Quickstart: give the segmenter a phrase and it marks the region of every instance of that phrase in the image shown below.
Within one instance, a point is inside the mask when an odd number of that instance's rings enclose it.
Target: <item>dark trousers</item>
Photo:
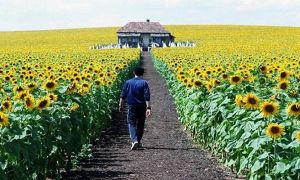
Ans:
[[[128,117],[127,115],[128,127],[129,131],[131,140],[132,142],[136,142],[136,141],[140,142],[143,136],[145,120],[146,108],[146,104],[141,104],[143,105],[128,105]]]

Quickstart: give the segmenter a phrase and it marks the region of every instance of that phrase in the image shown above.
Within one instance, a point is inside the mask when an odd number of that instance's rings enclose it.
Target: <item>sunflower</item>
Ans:
[[[251,93],[248,93],[244,98],[245,105],[244,105],[246,109],[257,109],[259,108],[259,104],[260,100],[257,96]]]
[[[189,81],[187,80],[189,79],[186,78],[182,79],[183,84],[184,83],[187,83]]]
[[[278,84],[278,88],[284,90],[286,90],[288,88],[289,82],[290,81],[284,80],[282,82],[281,80]]]
[[[298,130],[295,135],[296,140],[299,141],[300,141],[300,131]]]
[[[223,75],[222,73],[222,77],[225,81],[226,80],[228,79],[228,75],[224,73]]]
[[[88,83],[86,82],[82,84],[82,88],[90,89],[91,85]]]
[[[266,73],[267,71],[267,67],[263,65],[259,67],[261,68],[260,69],[262,73]]]
[[[0,112],[0,127],[4,127],[8,125],[9,124],[9,120],[8,115],[3,113],[4,112]]]
[[[250,75],[247,80],[249,82],[254,82],[256,78],[255,76],[251,75]]]
[[[272,101],[275,101],[279,99],[279,95],[280,94],[276,93],[270,97],[271,102]]]
[[[33,109],[34,107],[34,103],[35,101],[33,96],[29,94],[30,95],[25,96],[24,98],[24,102],[27,109]]]
[[[277,114],[279,110],[279,106],[278,103],[273,102],[269,101],[265,101],[261,106],[261,109],[260,109],[262,113],[262,115],[266,117],[271,117],[269,116],[275,115]]]
[[[2,103],[1,107],[1,111],[6,112],[7,111],[11,112],[12,110],[12,104],[10,100],[6,100]]]
[[[50,106],[50,98],[49,97],[45,97],[39,100],[38,101],[36,104],[36,108],[40,111]]]
[[[287,108],[287,112],[289,116],[293,116],[297,117],[300,116],[300,103],[291,103]]]
[[[73,83],[69,85],[67,90],[66,93],[67,94],[71,94],[77,91],[77,87],[78,87],[77,83],[73,82]]]
[[[107,85],[110,86],[114,83],[110,80],[108,82],[107,80]]]
[[[20,93],[26,90],[21,86],[15,86],[13,90],[15,94]]]
[[[279,76],[280,80],[287,79],[289,77],[290,73],[287,71],[284,71],[280,72]]]
[[[191,82],[189,82],[185,85],[189,88],[192,88],[193,87],[193,83]]]
[[[4,79],[7,81],[11,81],[9,80],[11,79],[9,75],[6,75]]]
[[[291,97],[297,97],[298,94],[297,91],[298,90],[292,89],[288,92]]]
[[[57,102],[58,96],[57,95],[51,93],[50,95],[49,93],[48,97],[50,98],[50,100],[55,102],[56,100]]]
[[[214,87],[214,81],[212,80],[208,81],[206,81],[206,85],[205,86],[208,91],[211,91]]]
[[[235,104],[238,106],[243,107],[245,104],[246,103],[242,100],[244,99],[242,95],[238,94],[237,94],[235,98]]]
[[[221,84],[222,83],[218,80],[216,78],[213,82],[214,85],[216,86]]]
[[[98,79],[94,81],[94,83],[98,88],[101,84],[101,81],[102,80]]]
[[[83,83],[80,90],[79,89],[79,93],[83,96],[86,96],[89,92],[90,91],[91,85],[87,83]]]
[[[71,106],[69,111],[72,112],[73,111],[77,111],[75,110],[79,109],[80,106],[78,105],[80,104],[74,103],[73,102],[72,106]]]
[[[196,87],[200,87],[202,85],[201,81],[197,80],[194,81],[194,86]]]
[[[242,82],[242,78],[238,75],[233,75],[235,76],[231,76],[230,79],[230,83],[234,85],[240,84]]]
[[[54,91],[56,89],[57,85],[58,84],[54,81],[48,80],[50,81],[45,82],[43,86],[44,89],[50,91]]]
[[[26,90],[24,91],[22,91],[15,96],[16,101],[18,99],[25,99],[23,98],[29,94],[30,93]]]
[[[27,87],[29,90],[33,90],[37,88],[37,83],[29,83],[28,85],[27,83]]]
[[[285,130],[284,131],[284,126],[280,124],[275,123],[271,123],[271,125],[270,123],[266,129],[266,134],[267,136],[272,138],[275,139],[279,138],[283,135]]]

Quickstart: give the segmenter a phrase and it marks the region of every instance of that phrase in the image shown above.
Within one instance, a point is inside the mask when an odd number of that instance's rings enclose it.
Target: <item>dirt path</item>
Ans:
[[[185,179],[189,180],[194,179],[231,179],[227,172],[221,169],[216,159],[210,157],[207,152],[200,150],[193,146],[187,136],[183,131],[179,121],[177,118],[175,107],[172,98],[169,94],[164,80],[155,70],[149,53],[143,53],[143,66],[146,72],[144,77],[149,83],[151,91],[151,101],[153,114],[151,118],[146,119],[146,127],[143,140],[144,150],[130,151],[130,143],[125,113],[114,113],[112,127],[106,131],[100,141],[95,144],[93,148],[93,158],[81,161],[77,170],[72,170],[70,174],[64,175],[64,179],[171,179]]]

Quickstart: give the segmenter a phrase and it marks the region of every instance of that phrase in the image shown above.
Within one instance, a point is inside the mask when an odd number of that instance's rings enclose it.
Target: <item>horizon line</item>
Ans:
[[[106,28],[119,28],[123,26],[115,25],[111,25],[113,26],[96,26],[78,27],[74,27],[58,28],[40,29],[31,29],[9,30],[1,31],[0,29],[0,33],[19,32],[28,32],[47,31],[53,31],[70,30],[87,29]],[[197,24],[191,23],[193,24],[161,24],[164,26],[249,26],[268,27],[275,27],[296,28],[300,28],[300,26],[294,25],[279,25],[261,24],[221,24],[223,23],[217,24]],[[134,20],[133,22],[135,22]]]

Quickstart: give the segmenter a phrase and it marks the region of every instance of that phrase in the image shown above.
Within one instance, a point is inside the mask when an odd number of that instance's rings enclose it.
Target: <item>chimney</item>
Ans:
[[[150,19],[147,19],[146,22],[150,22]]]

